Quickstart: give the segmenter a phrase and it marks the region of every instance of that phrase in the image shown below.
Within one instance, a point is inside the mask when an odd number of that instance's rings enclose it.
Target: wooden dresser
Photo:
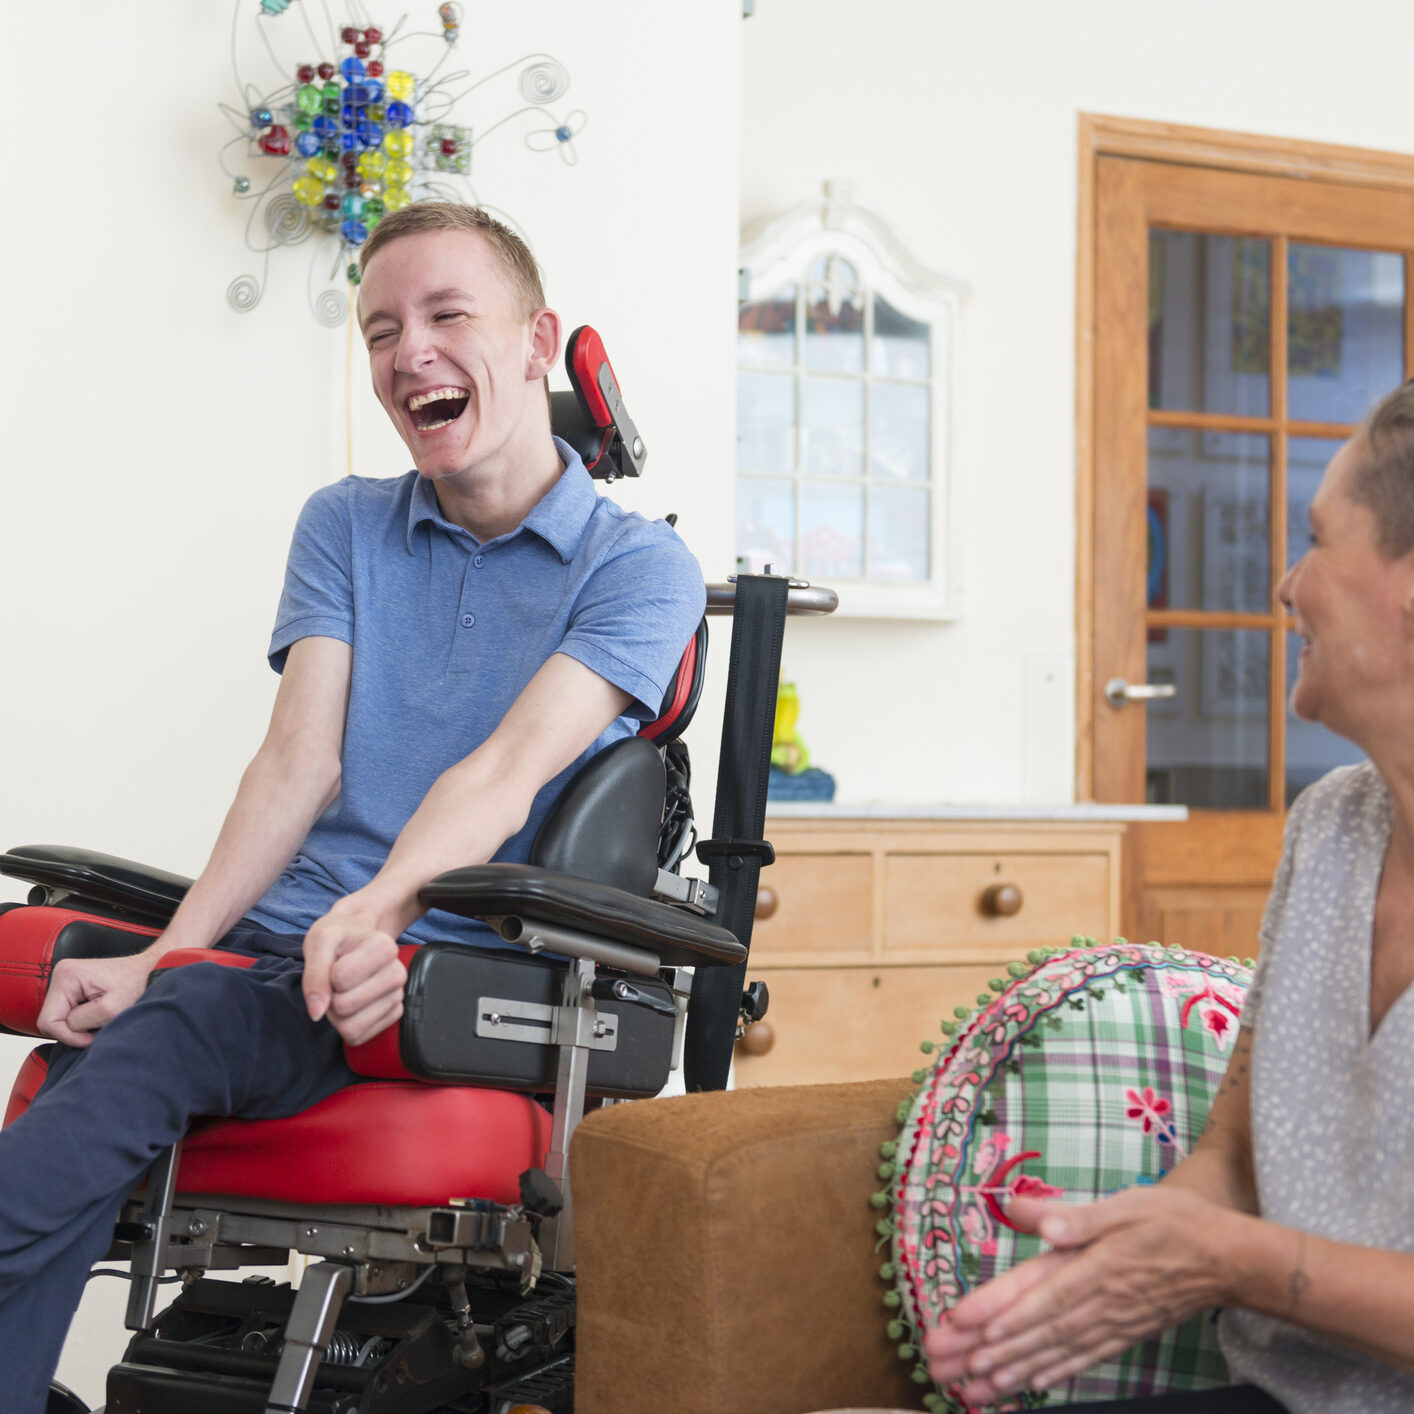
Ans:
[[[748,978],[764,980],[770,988],[770,1013],[736,1045],[737,1086],[868,1080],[906,1074],[923,1063],[917,1044],[925,1037],[939,1039],[938,1023],[958,1005],[973,1006],[993,978],[1038,946],[1065,946],[1076,933],[1108,939],[1119,934],[1123,822],[1114,820],[1057,821],[772,817],[765,832],[775,847],[777,863],[762,872]]]

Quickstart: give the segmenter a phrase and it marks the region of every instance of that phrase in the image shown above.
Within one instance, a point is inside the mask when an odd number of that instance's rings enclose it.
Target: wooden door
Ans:
[[[1275,596],[1276,585],[1307,544],[1306,510],[1325,464],[1371,405],[1409,375],[1414,191],[1100,155],[1094,182],[1093,526],[1093,669],[1087,685],[1093,796],[1098,801],[1185,804],[1188,821],[1136,826],[1129,833],[1125,925],[1131,935],[1243,956],[1255,953],[1261,909],[1279,856],[1285,812],[1296,792],[1332,766],[1360,758],[1351,745],[1290,715],[1285,703],[1295,668],[1291,623]]]

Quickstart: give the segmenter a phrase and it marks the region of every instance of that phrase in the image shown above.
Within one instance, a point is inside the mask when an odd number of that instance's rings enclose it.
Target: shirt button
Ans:
[[[474,627],[475,621],[475,616],[470,613],[462,615],[461,622],[462,626],[466,628]]]
[[[479,568],[483,566],[484,562],[484,556],[479,554],[475,556],[473,563],[475,567]]]

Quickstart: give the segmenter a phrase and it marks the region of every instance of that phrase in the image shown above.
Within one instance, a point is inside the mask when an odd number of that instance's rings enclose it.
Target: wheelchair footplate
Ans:
[[[552,1414],[572,1414],[574,1307],[573,1278],[548,1273],[531,1296],[522,1295],[518,1283],[470,1272],[462,1274],[472,1309],[480,1363],[470,1368],[457,1357],[466,1348],[447,1286],[429,1281],[395,1302],[348,1300],[341,1309],[306,1407],[313,1414],[502,1414],[519,1405],[539,1405]],[[191,1282],[157,1320],[154,1332],[137,1334],[108,1376],[106,1414],[264,1414],[295,1298],[290,1286],[255,1276],[240,1283],[203,1278]]]

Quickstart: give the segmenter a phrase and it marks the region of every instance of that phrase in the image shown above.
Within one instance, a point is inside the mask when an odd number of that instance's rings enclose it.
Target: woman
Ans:
[[[1018,1198],[1009,1215],[1055,1248],[970,1293],[923,1342],[933,1376],[983,1403],[1010,1391],[1050,1385],[1203,1309],[1224,1307],[1219,1334],[1237,1389],[1130,1402],[1133,1408],[1364,1414],[1414,1410],[1414,640],[1414,380],[1382,401],[1329,465],[1310,509],[1311,547],[1280,583],[1279,599],[1295,617],[1303,645],[1291,708],[1349,738],[1370,761],[1334,771],[1303,793],[1290,813],[1282,859],[1261,929],[1261,960],[1228,1071],[1195,1151],[1161,1183],[1081,1207]]]

